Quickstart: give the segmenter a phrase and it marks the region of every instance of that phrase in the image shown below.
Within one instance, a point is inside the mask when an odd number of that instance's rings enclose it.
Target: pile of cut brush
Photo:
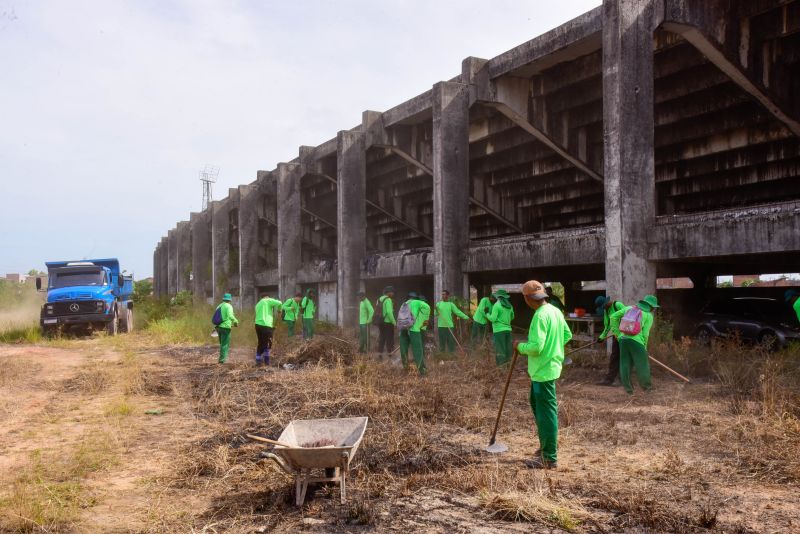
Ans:
[[[281,364],[290,364],[294,366],[317,365],[329,366],[344,365],[348,366],[353,363],[357,348],[354,343],[340,337],[320,335],[287,350],[280,360]]]

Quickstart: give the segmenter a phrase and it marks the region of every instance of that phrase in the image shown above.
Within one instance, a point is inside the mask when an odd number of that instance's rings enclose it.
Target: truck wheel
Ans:
[[[107,324],[106,328],[106,332],[109,336],[113,336],[118,333],[119,323],[119,318],[118,313],[116,307],[113,312],[112,320]]]
[[[132,332],[134,327],[134,320],[133,311],[127,308],[124,313],[125,319],[124,321],[123,332],[128,333]]]

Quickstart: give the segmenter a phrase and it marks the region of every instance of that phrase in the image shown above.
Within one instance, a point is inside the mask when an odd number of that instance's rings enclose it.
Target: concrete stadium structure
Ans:
[[[762,0],[606,0],[602,6],[492,59],[466,58],[460,74],[385,112],[364,111],[360,124],[317,146],[300,146],[298,156],[269,171],[258,171],[254,182],[230,190],[227,197],[169,231],[154,252],[155,291],[161,297],[186,289],[201,298],[217,300],[229,290],[242,307],[254,306],[257,290],[269,290],[285,298],[302,288],[317,287],[322,318],[347,326],[357,323],[356,291],[363,286],[375,297],[384,284],[422,290],[432,297],[444,288],[465,296],[471,284],[482,292],[492,284],[520,282],[530,278],[562,282],[570,295],[580,280],[606,280],[608,292],[629,303],[656,289],[656,277],[689,276],[699,292],[718,274],[797,272],[800,259],[800,1]]]

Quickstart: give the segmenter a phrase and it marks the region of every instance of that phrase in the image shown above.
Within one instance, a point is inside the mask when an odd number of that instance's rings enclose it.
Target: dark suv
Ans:
[[[720,300],[710,304],[703,309],[700,322],[695,328],[696,336],[701,343],[710,343],[712,338],[734,335],[747,342],[759,343],[770,348],[784,347],[789,341],[800,341],[800,326],[791,308],[781,301],[769,298],[740,297]]]

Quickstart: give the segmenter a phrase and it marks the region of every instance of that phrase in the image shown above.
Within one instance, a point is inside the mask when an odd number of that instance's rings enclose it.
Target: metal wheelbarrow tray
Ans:
[[[353,417],[349,418],[302,420],[292,420],[277,440],[293,447],[277,446],[265,456],[276,462],[287,474],[295,475],[296,483],[296,505],[301,506],[304,502],[309,483],[322,482],[340,482],[341,501],[344,505],[346,498],[346,476],[350,463],[362,440],[368,421],[368,417]],[[312,470],[325,469],[325,476],[312,477]],[[321,442],[332,442],[333,446],[313,447],[306,446]]]

